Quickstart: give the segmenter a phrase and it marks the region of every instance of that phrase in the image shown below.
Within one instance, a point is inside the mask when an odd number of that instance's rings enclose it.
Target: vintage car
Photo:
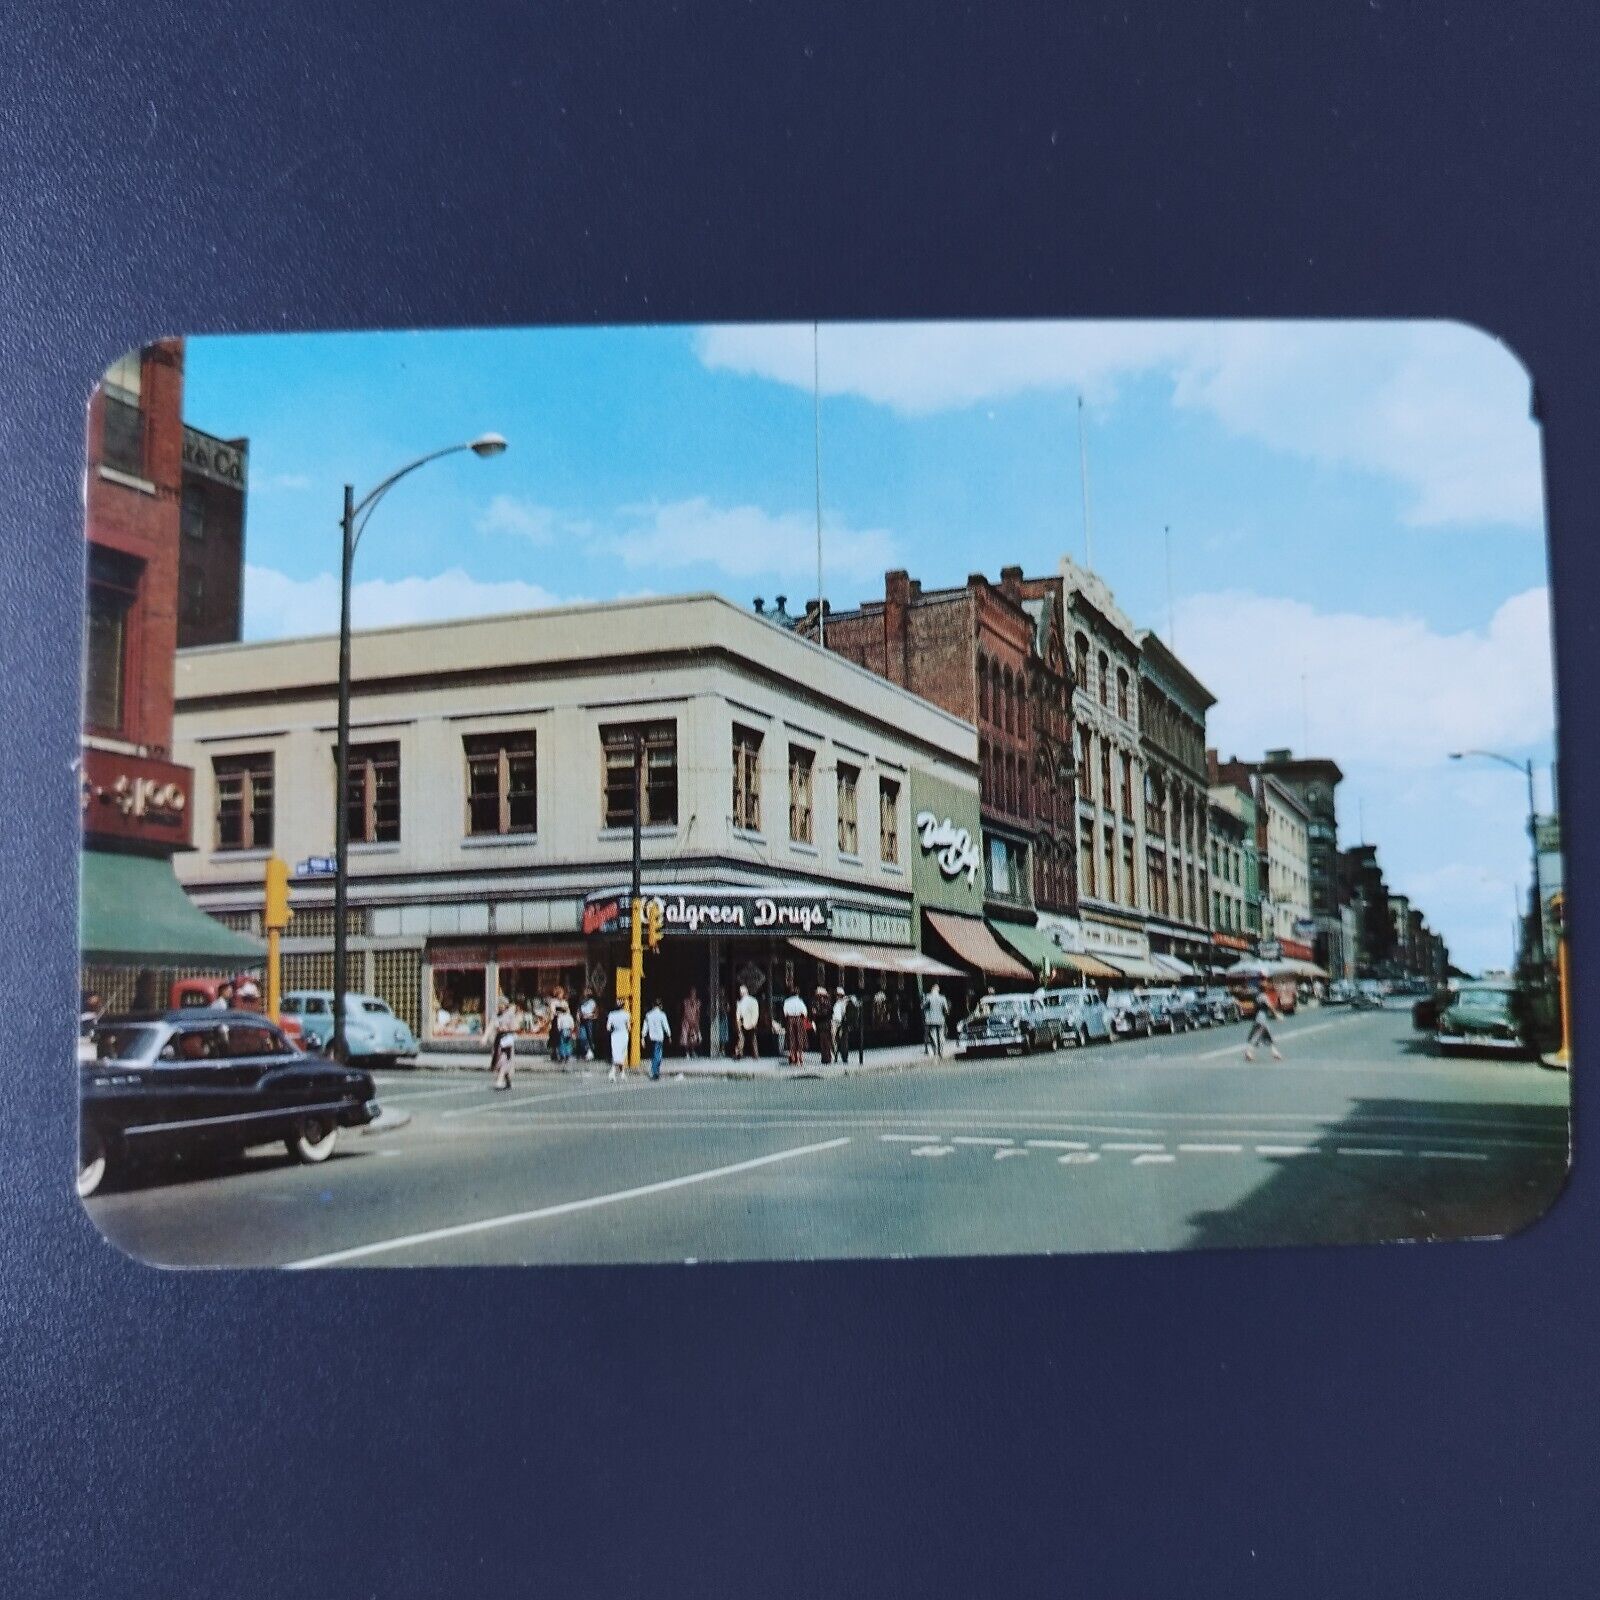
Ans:
[[[193,1009],[103,1018],[94,1029],[95,1058],[80,1065],[80,1154],[78,1193],[85,1199],[99,1188],[109,1173],[143,1157],[178,1156],[210,1149],[235,1150],[281,1140],[293,1160],[318,1164],[332,1156],[341,1127],[364,1127],[379,1115],[373,1079],[367,1072],[301,1053],[270,1020],[253,1014]]]
[[[1192,1028],[1209,1027],[1215,1020],[1211,1005],[1204,992],[1197,988],[1189,987],[1179,989],[1178,994],[1188,1026]]]
[[[1515,1012],[1515,985],[1512,981],[1465,981],[1439,1012],[1434,1038],[1436,1048],[1442,1055],[1457,1051],[1484,1049],[1506,1054],[1527,1054]]]
[[[259,983],[251,974],[241,974],[232,978],[213,976],[191,976],[175,979],[170,986],[167,1003],[170,1010],[203,1009],[229,1009],[257,1013],[264,1011]],[[282,1014],[277,1025],[294,1044],[301,1044],[302,1036],[298,1017]]]
[[[349,1059],[364,1058],[389,1061],[416,1058],[420,1044],[408,1025],[379,997],[347,991],[345,998],[345,1039]],[[285,1019],[294,1021],[301,1029],[307,1049],[326,1051],[334,1032],[333,991],[298,990],[284,994],[281,1005]]]
[[[1094,990],[1079,988],[1040,991],[1039,997],[1056,1018],[1060,1042],[1084,1046],[1093,1041],[1109,1041],[1111,1033],[1106,1007]]]
[[[1056,1048],[1060,1041],[1060,1024],[1038,994],[984,995],[971,1015],[957,1026],[958,1049],[962,1053],[972,1055],[989,1052],[1021,1054]]]
[[[1430,1033],[1436,1031],[1441,1013],[1450,1005],[1457,991],[1453,984],[1446,984],[1432,991],[1424,998],[1416,1000],[1412,1007],[1412,1023],[1415,1031]]]
[[[1171,986],[1142,990],[1148,1010],[1150,1032],[1163,1031],[1173,1035],[1185,1031],[1192,1026],[1187,1007],[1179,990]]]
[[[1226,1024],[1236,1022],[1240,1019],[1241,1014],[1238,1001],[1227,988],[1218,986],[1206,989],[1203,993],[1203,998],[1210,1012],[1213,1024]]]
[[[1152,1031],[1152,1018],[1150,1006],[1144,992],[1135,990],[1113,990],[1107,995],[1106,1006],[1112,1040],[1123,1039],[1139,1036],[1148,1037]]]

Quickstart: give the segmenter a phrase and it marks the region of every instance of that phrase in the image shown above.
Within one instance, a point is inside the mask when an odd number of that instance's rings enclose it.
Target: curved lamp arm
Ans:
[[[506,441],[498,434],[485,434],[474,440],[441,448],[413,460],[388,476],[357,503],[352,509],[352,518],[360,519],[353,532],[352,549],[359,545],[360,538],[373,510],[384,495],[399,481],[419,468],[448,455],[469,451],[482,457],[500,454],[506,449]]]

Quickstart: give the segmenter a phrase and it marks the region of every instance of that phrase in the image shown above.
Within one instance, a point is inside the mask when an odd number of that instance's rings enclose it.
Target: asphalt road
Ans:
[[[825,1080],[608,1082],[603,1073],[521,1074],[511,1094],[493,1094],[483,1072],[382,1073],[382,1104],[411,1114],[404,1128],[344,1137],[336,1157],[318,1168],[291,1166],[271,1147],[222,1164],[139,1173],[85,1204],[103,1234],[142,1261],[173,1265],[380,1265],[637,1262],[1106,1251],[1499,1236],[1529,1224],[1551,1205],[1565,1181],[1569,1152],[1568,1077],[1527,1062],[1435,1058],[1402,1010],[1367,1013],[1307,1011],[1279,1029],[1285,1062],[1242,1061],[1243,1025],[1013,1061],[960,1061]]]

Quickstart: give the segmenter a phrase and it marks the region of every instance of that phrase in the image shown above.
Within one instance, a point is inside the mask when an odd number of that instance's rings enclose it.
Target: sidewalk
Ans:
[[[853,1055],[849,1062],[822,1066],[814,1053],[800,1066],[790,1066],[782,1054],[742,1061],[727,1057],[695,1058],[669,1055],[662,1061],[662,1077],[706,1077],[753,1080],[844,1077],[852,1074],[911,1069],[931,1061],[920,1044],[867,1049],[863,1063]],[[491,1071],[486,1052],[423,1051],[415,1059],[416,1068],[433,1071]],[[555,1074],[608,1071],[609,1057],[558,1063],[543,1054],[517,1054],[516,1070]],[[941,1060],[948,1062],[958,1059],[952,1042]],[[648,1074],[648,1060],[641,1064],[641,1072]]]

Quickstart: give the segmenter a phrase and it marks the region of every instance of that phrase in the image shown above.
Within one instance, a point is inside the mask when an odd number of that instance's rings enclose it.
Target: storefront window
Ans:
[[[434,969],[432,976],[432,996],[431,1033],[435,1038],[475,1038],[484,1036],[486,1026],[485,1009],[487,970],[484,965]]]
[[[518,1035],[549,1043],[557,1000],[564,1001],[576,1022],[585,987],[585,969],[581,960],[514,964],[502,959],[498,967],[498,1003],[509,1003],[515,1010]]]

